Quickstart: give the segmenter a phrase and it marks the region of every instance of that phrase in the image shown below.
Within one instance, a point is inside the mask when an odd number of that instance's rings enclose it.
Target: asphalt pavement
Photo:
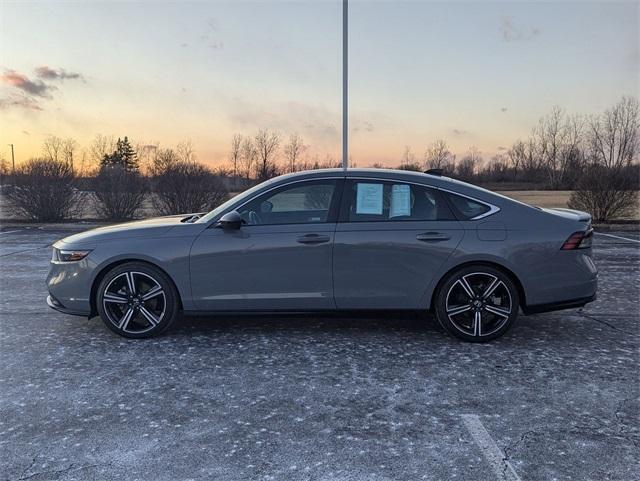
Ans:
[[[315,480],[532,480],[634,480],[640,478],[640,237],[637,232],[604,232],[595,236],[594,258],[600,272],[598,300],[585,308],[523,317],[504,338],[482,345],[463,343],[445,334],[434,320],[414,315],[371,318],[299,318],[295,317],[185,318],[163,337],[147,340],[126,340],[115,335],[98,320],[63,315],[47,308],[45,280],[52,242],[85,227],[73,226],[30,226],[0,227],[0,479],[13,480]]]

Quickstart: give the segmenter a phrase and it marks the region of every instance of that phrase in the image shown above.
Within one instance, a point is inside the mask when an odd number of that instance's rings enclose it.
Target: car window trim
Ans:
[[[439,188],[439,190],[455,195],[459,196],[478,203],[490,208],[489,211],[469,219],[464,219],[461,221],[473,221],[482,219],[492,215],[500,211],[500,207],[494,205],[488,202],[483,201],[474,197],[450,190],[442,188]],[[453,213],[455,213],[456,208]]]
[[[446,192],[466,198],[484,205],[490,208],[488,212],[481,214],[470,219],[467,221],[472,221],[479,220],[499,212],[501,208],[495,205],[468,195],[437,186],[413,181],[397,179],[387,179],[376,177],[360,177],[362,176],[353,177],[347,176],[345,180],[366,180],[391,181],[395,181],[436,189],[440,191]],[[383,220],[384,221],[370,221],[373,222],[388,222]],[[434,222],[432,221],[416,221],[419,222]]]
[[[284,223],[270,224],[246,225],[245,227],[279,226],[290,225],[313,225],[334,224],[337,222],[344,184],[345,176],[332,176],[330,177],[322,177],[303,179],[293,181],[277,185],[257,194],[244,202],[236,206],[232,206],[229,210],[221,214],[221,215],[234,210],[238,210],[258,198],[275,190],[307,182],[334,180],[336,185],[332,197],[327,216],[326,222]],[[215,223],[215,219],[211,222]]]
[[[437,189],[438,190],[460,196],[484,205],[491,209],[487,212],[474,217],[468,220],[477,220],[495,214],[501,210],[501,208],[495,205],[477,198],[451,190],[445,188],[424,183],[400,179],[387,179],[376,177],[351,177],[347,176],[346,179],[349,180],[353,179],[356,180],[367,180],[390,181],[394,181]]]

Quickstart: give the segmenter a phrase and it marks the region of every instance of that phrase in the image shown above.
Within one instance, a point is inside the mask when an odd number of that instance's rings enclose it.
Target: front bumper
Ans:
[[[86,317],[90,316],[88,311],[80,311],[69,309],[64,306],[53,296],[49,294],[46,299],[47,305],[51,308],[55,310],[66,314]]]
[[[50,296],[47,299],[47,304],[52,308],[64,313],[75,315],[89,316],[91,309],[90,297],[95,265],[88,257],[78,262],[65,262],[51,261],[50,268],[46,281],[47,289]]]

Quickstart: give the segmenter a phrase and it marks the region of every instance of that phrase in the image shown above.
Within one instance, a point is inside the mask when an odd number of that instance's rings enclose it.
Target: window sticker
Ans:
[[[381,184],[357,183],[357,191],[356,214],[372,214],[381,215],[383,210],[383,185]]]
[[[401,216],[411,216],[411,209],[410,186],[408,185],[397,184],[392,186],[391,195],[389,218]]]

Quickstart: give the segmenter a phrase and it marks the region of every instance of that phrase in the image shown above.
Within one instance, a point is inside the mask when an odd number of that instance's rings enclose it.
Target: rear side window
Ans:
[[[455,220],[454,215],[438,191],[429,187],[399,182],[368,180],[360,180],[347,183],[345,190],[342,217],[343,222],[369,222],[384,221],[388,222],[405,221]]]
[[[455,213],[459,220],[470,220],[486,213],[490,211],[490,207],[487,205],[462,196],[446,192],[442,192],[448,199]]]

